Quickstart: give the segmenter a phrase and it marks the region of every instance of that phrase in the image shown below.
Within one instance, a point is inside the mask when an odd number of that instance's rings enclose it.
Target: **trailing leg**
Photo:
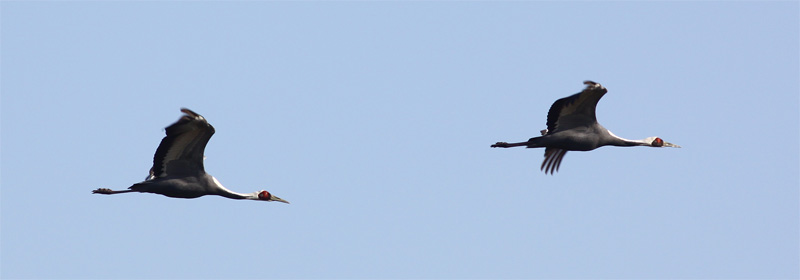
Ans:
[[[92,191],[93,194],[106,194],[106,195],[131,192],[135,191],[133,190],[122,190],[116,191],[106,188],[99,188],[97,189]]]
[[[511,143],[503,142],[498,142],[490,146],[493,148],[498,148],[496,147],[505,148],[520,146],[527,146],[528,142]]]

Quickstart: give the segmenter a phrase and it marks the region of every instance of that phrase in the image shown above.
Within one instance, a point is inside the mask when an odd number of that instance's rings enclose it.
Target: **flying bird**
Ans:
[[[204,150],[215,130],[204,117],[186,108],[180,109],[184,114],[178,121],[166,128],[166,135],[162,140],[154,155],[153,165],[145,181],[134,184],[126,190],[115,191],[107,188],[98,188],[91,193],[111,195],[112,194],[134,192],[153,193],[175,198],[195,198],[207,195],[217,195],[233,199],[247,199],[252,200],[288,202],[264,190],[246,194],[234,192],[222,186],[218,180],[205,172],[203,163],[204,157]]]
[[[615,135],[598,123],[595,114],[598,101],[607,93],[607,89],[597,83],[590,81],[585,81],[586,88],[581,92],[568,97],[559,99],[552,104],[547,116],[547,129],[541,131],[542,136],[530,138],[528,141],[516,143],[498,142],[490,147],[506,148],[520,146],[525,146],[529,148],[545,148],[545,158],[540,168],[546,173],[552,174],[559,169],[562,160],[567,151],[589,151],[604,146],[635,146],[668,147],[680,148],[680,146],[667,142],[658,137],[650,137],[640,140],[631,140],[622,138]]]

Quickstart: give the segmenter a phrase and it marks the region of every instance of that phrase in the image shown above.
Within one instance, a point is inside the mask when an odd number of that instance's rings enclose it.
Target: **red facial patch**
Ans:
[[[664,141],[660,138],[655,138],[653,142],[652,141],[652,146],[657,147],[662,147],[664,145]]]
[[[258,194],[258,198],[261,200],[267,200],[269,199],[271,195],[266,191],[262,191]]]

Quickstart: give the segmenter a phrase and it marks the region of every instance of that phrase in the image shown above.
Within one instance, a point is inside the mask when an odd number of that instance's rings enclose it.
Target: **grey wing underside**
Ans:
[[[546,132],[549,134],[573,128],[592,125],[597,122],[596,115],[596,108],[597,104],[607,91],[606,89],[599,84],[589,81],[584,81],[587,86],[582,92],[560,99],[553,103],[548,113],[547,120],[547,128]]]
[[[154,173],[155,173],[153,168],[151,168],[148,175],[145,179],[145,181],[151,180],[157,178]],[[203,160],[204,160],[208,157],[204,156],[203,155]]]
[[[162,140],[154,156],[153,165],[146,180],[150,180],[171,175],[197,175],[205,172],[203,164],[204,152],[206,145],[215,131],[213,127],[200,115],[190,110],[184,108],[180,110],[185,114],[175,123],[166,128],[166,135]]]

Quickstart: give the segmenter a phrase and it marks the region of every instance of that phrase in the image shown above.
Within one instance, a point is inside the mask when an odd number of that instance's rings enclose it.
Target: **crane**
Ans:
[[[153,160],[153,165],[149,172],[149,176],[144,181],[134,184],[126,190],[113,190],[105,188],[97,188],[92,193],[105,195],[133,192],[153,193],[175,198],[195,198],[207,195],[217,195],[233,199],[245,199],[252,200],[288,202],[264,190],[246,194],[234,192],[222,186],[218,180],[205,172],[203,162],[204,158],[204,150],[215,130],[204,117],[186,108],[180,110],[184,113],[178,121],[166,128],[166,135],[162,140],[155,153]]]
[[[498,142],[492,145],[493,148],[506,148],[520,146],[525,146],[529,148],[538,148],[545,147],[544,160],[540,168],[546,173],[552,174],[559,169],[562,160],[567,151],[589,151],[607,145],[624,147],[632,146],[667,147],[681,148],[680,146],[667,142],[658,137],[650,137],[640,140],[631,140],[622,138],[615,135],[598,123],[595,114],[598,101],[607,93],[607,89],[601,85],[592,81],[583,81],[587,86],[582,92],[563,98],[559,99],[552,104],[547,115],[547,129],[541,131],[542,136],[530,138],[528,141],[516,143]]]

